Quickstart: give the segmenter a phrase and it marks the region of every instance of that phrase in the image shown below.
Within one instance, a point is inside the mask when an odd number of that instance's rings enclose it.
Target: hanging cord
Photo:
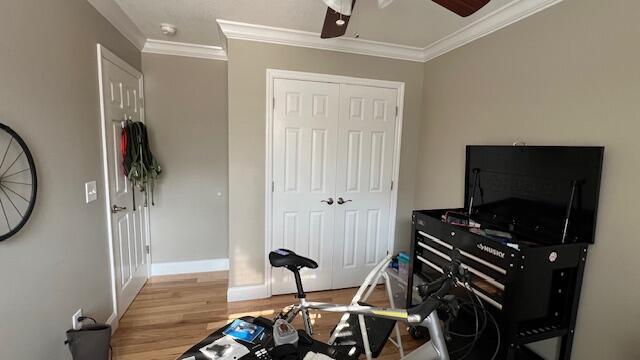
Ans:
[[[474,310],[479,308],[484,316],[484,320],[481,329],[478,329],[477,325],[478,317],[477,319],[478,314],[476,312],[476,330],[475,334],[453,334],[455,335],[465,337],[473,337],[472,342],[462,347],[451,352],[451,353],[460,352],[466,350],[468,351],[458,360],[466,359],[471,353],[477,342],[487,326],[489,321],[494,325],[497,338],[497,343],[493,354],[490,360],[495,360],[499,352],[501,343],[501,336],[499,326],[493,315],[490,311],[486,309],[483,302],[473,290],[470,283],[466,282],[463,287],[466,291],[468,295]]]
[[[135,189],[135,185],[134,180],[129,177],[131,170],[132,165],[135,160],[135,153],[132,149],[133,139],[134,141],[134,136],[131,131],[131,120],[126,120],[123,125],[121,139],[121,144],[123,163],[123,171],[124,175],[128,178],[131,184],[132,190],[132,195],[133,211],[136,211],[137,207],[136,204]]]

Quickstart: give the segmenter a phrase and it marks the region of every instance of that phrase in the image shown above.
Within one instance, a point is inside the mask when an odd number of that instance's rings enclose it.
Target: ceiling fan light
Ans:
[[[338,13],[348,16],[350,16],[352,12],[352,0],[323,0],[326,5],[333,10]]]
[[[340,26],[344,26],[345,24],[345,20],[344,20],[340,18],[341,19],[336,20],[336,25]]]

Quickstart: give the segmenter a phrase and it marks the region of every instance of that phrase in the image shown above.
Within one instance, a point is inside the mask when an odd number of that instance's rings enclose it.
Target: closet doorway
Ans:
[[[404,89],[404,83],[275,70],[267,70],[267,139],[266,254],[275,248],[287,248],[318,261],[319,269],[301,271],[306,291],[316,291],[359,286],[368,272],[393,248],[396,213],[397,189]],[[271,269],[267,261],[265,271],[270,295],[292,293],[295,289],[291,272],[281,269]]]

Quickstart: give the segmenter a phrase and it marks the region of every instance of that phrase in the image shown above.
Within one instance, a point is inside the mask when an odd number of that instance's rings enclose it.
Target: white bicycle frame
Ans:
[[[405,356],[398,324],[395,325],[395,340],[389,339],[398,349],[402,360],[449,360],[448,351],[437,312],[433,311],[426,319],[412,319],[406,310],[395,308],[391,286],[390,278],[386,270],[392,259],[392,255],[388,255],[369,273],[353,298],[350,305],[344,305],[316,302],[307,302],[305,298],[300,298],[300,303],[287,312],[285,320],[292,323],[298,313],[302,313],[305,330],[312,337],[313,331],[308,311],[312,309],[327,312],[344,313],[328,343],[332,346],[341,334],[348,326],[347,320],[351,314],[357,315],[362,339],[367,360],[371,360],[372,356],[364,316],[380,317],[409,323],[427,328],[430,334],[431,340]],[[381,278],[384,279],[391,308],[384,308],[358,305],[360,301],[365,302],[374,291]]]

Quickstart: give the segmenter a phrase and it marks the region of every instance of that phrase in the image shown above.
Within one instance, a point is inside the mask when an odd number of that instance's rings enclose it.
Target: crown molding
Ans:
[[[513,0],[504,6],[486,15],[452,34],[424,47],[418,47],[344,37],[329,39],[321,39],[318,33],[230,21],[218,19],[217,21],[222,37],[223,45],[229,39],[245,40],[310,48],[366,55],[412,61],[426,62],[514,23],[561,2],[563,0]]]
[[[191,57],[198,58],[220,60],[227,61],[227,55],[224,49],[220,47],[196,44],[176,42],[151,39],[148,39],[145,44],[142,50],[143,53],[148,53],[168,55]]]
[[[224,20],[218,19],[218,25],[222,33],[228,39],[244,40],[286,45],[342,52],[413,61],[424,61],[423,56],[424,48],[344,37],[329,39],[321,39],[319,34],[310,32],[252,24]]]
[[[561,2],[563,0],[514,0],[457,31],[425,47],[419,47],[344,37],[329,39],[321,39],[318,33],[217,19],[217,24],[220,31],[223,47],[147,39],[121,8],[112,0],[86,0],[142,52],[220,60],[227,60],[226,45],[228,39],[233,39],[262,42],[357,54],[420,62],[426,62],[519,21]]]
[[[146,38],[141,31],[135,24],[117,4],[114,0],[86,0],[126,38],[137,48],[141,50],[145,44]]]
[[[431,44],[424,48],[423,61],[428,61],[485,36],[526,18],[561,2],[563,0],[515,0],[490,13],[457,31]]]

